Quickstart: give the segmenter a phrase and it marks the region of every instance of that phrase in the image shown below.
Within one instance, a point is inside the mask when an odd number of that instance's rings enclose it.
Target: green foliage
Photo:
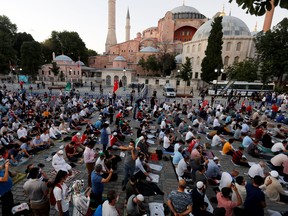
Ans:
[[[245,81],[252,82],[258,79],[257,73],[258,69],[258,62],[253,59],[247,59],[243,61],[238,63],[234,63],[234,64],[230,66],[226,69],[226,73],[228,74],[229,79],[232,79],[240,81]]]
[[[66,31],[60,32],[52,31],[51,36],[50,38],[43,42],[44,50],[44,58],[48,61],[46,62],[51,62],[52,60],[52,52],[55,52],[56,55],[59,55],[64,54],[70,57],[75,61],[78,61],[80,57],[82,62],[83,61],[86,65],[88,62],[88,49],[87,49],[85,44],[78,34],[77,32],[70,32]]]
[[[41,46],[38,42],[34,41],[30,41],[32,42],[24,42],[21,47],[21,64],[24,73],[33,76],[31,77],[36,77],[38,74],[38,70],[40,67],[43,61],[42,56]]]
[[[266,12],[266,10],[270,11],[272,7],[271,2],[271,0],[229,0],[230,3],[234,1],[240,6],[238,7],[242,7],[242,9],[246,10],[246,13],[249,13],[253,15],[260,16],[264,15]],[[288,9],[288,1],[286,0],[274,0],[274,5],[275,7],[279,5],[282,8]]]
[[[163,72],[161,73],[165,76],[168,76],[172,73],[170,72],[176,68],[176,66],[175,55],[168,53],[162,53],[158,58],[159,70]]]
[[[286,73],[287,75],[288,69],[288,36],[287,38],[288,32],[288,19],[284,18],[283,20],[274,27],[272,31],[269,31],[264,34],[258,34],[256,40],[256,47],[259,58],[262,64],[261,70],[261,74],[267,77],[276,77],[278,85],[282,85],[283,78]],[[269,68],[269,71],[266,69]]]
[[[202,72],[201,76],[202,80],[203,80],[208,83],[217,78],[217,74],[213,71],[216,69],[222,68],[223,67],[222,56],[222,46],[223,42],[222,39],[223,35],[222,28],[222,17],[216,17],[212,23],[212,28],[210,34],[208,38],[208,44],[205,52],[205,56],[201,64]]]
[[[56,62],[52,62],[52,67],[50,67],[48,68],[52,71],[55,76],[58,76],[60,67],[58,67]]]
[[[17,33],[15,36],[15,41],[13,45],[13,47],[16,51],[17,53],[17,57],[20,61],[21,57],[21,53],[20,52],[22,44],[27,41],[28,42],[34,41],[34,39],[31,34],[28,34],[25,32],[21,33]]]
[[[89,57],[92,56],[96,56],[99,54],[97,52],[91,49],[88,49],[87,52]]]
[[[149,71],[158,72],[160,69],[159,62],[156,56],[157,55],[149,55],[146,60],[145,60],[143,56],[142,56],[138,62],[138,65],[142,67],[143,70],[149,72]]]
[[[186,58],[185,62],[181,67],[180,74],[176,76],[178,77],[184,80],[182,81],[185,81],[184,92],[185,95],[185,90],[187,85],[187,81],[190,81],[192,77],[192,69],[191,58],[187,57]]]
[[[17,26],[16,25],[11,23],[11,22],[7,16],[0,16],[0,73],[7,73],[11,70],[10,65],[15,65],[17,64],[16,51],[13,49],[14,37],[17,30]]]

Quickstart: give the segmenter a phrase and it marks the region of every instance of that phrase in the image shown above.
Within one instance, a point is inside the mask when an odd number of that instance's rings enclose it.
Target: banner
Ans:
[[[115,80],[114,83],[113,92],[116,92],[117,91],[119,87],[118,80]]]

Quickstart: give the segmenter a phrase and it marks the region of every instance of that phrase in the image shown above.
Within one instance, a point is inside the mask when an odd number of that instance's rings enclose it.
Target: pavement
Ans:
[[[160,202],[162,203],[167,201],[167,197],[170,192],[177,189],[177,179],[174,170],[170,161],[165,161],[161,160],[154,163],[164,166],[163,169],[158,173],[160,177],[158,185],[165,193],[164,197],[159,195],[155,196],[145,197],[145,203],[154,202]],[[31,163],[36,165],[41,162],[45,165],[44,170],[49,175],[53,168],[52,168],[51,162],[44,160],[54,152],[58,151],[61,145],[68,143],[63,142],[55,142],[55,146],[36,155],[26,163],[20,166],[16,167],[11,166],[11,170],[24,173],[27,165]],[[122,188],[121,183],[124,177],[124,172],[123,159],[118,165],[117,173],[119,179],[115,182],[111,182],[105,185],[104,195],[111,189],[115,190],[120,196],[117,206],[120,209],[121,215],[124,215],[124,206],[125,192],[122,192]],[[219,156],[222,170],[231,172],[235,168],[247,179],[248,168],[235,166],[231,162],[231,157],[220,154],[221,147],[216,147],[210,150],[218,157]],[[23,191],[23,185],[26,180],[25,178],[13,186],[12,192],[14,196],[14,202],[28,202],[27,197]],[[265,210],[267,216],[267,209],[277,210],[282,212],[288,209],[287,205],[269,201],[266,197],[267,206]],[[71,185],[75,179],[84,179],[86,186],[87,184],[87,173],[85,168],[85,164],[77,164],[75,168],[81,172],[76,178],[66,184]],[[125,139],[124,143],[128,144],[130,138],[135,139],[136,137],[136,131],[135,127],[139,127],[139,122],[132,119],[132,114],[127,118],[131,120],[131,125],[133,128],[134,135]],[[206,192],[209,198],[215,195],[210,185]],[[249,161],[256,162],[256,164],[259,160],[246,155]],[[96,112],[91,120],[93,124],[98,117],[98,112]],[[56,210],[51,206],[50,215],[57,215]],[[207,140],[205,136],[202,135],[202,142],[207,142],[211,143],[211,141]],[[88,89],[82,90],[81,93],[91,93]],[[192,100],[196,102],[201,98],[197,96]],[[240,142],[233,144],[236,149],[240,144]],[[72,204],[70,204],[70,210],[72,216]],[[160,127],[155,122],[154,123],[155,127]],[[269,171],[268,166],[264,170]],[[180,137],[182,135],[178,134],[176,135]],[[161,96],[158,100],[162,100]],[[113,130],[113,126],[111,126],[111,130]],[[195,95],[199,95],[196,92]],[[215,207],[215,204],[211,204]],[[1,208],[0,211],[0,216],[1,215]]]

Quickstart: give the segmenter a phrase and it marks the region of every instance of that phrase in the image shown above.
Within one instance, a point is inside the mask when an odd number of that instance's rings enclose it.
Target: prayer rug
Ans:
[[[25,178],[26,178],[27,174],[23,173],[17,173],[12,179],[14,186],[16,184]]]
[[[79,175],[81,172],[81,171],[74,169],[72,169],[72,174],[67,176],[66,182],[69,182]],[[50,176],[53,180],[56,176],[57,172],[54,170],[53,169],[50,173]]]

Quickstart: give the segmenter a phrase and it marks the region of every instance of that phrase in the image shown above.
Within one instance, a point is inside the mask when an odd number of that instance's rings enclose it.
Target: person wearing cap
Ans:
[[[278,142],[274,144],[271,148],[271,150],[275,155],[283,152],[287,152],[287,140],[283,140],[282,142]]]
[[[222,172],[219,165],[219,158],[215,156],[213,159],[214,160],[209,160],[209,164],[208,162],[207,167],[206,173],[205,173],[208,179],[209,180],[215,184],[216,184],[219,182],[217,181],[221,179],[221,176]]]
[[[233,214],[233,209],[236,207],[241,205],[242,204],[242,200],[237,188],[233,183],[231,186],[232,187],[225,187],[221,189],[221,192],[217,192],[216,196],[218,204],[217,207],[220,208],[222,207],[225,208],[226,212],[225,216],[232,216]],[[232,189],[235,193],[238,201],[234,202],[231,200],[232,193]]]
[[[53,156],[52,161],[52,165],[56,172],[59,172],[57,171],[61,170],[68,172],[71,172],[72,167],[65,161],[63,156],[64,154],[63,150],[60,150]]]
[[[144,197],[142,194],[139,194],[137,195],[134,194],[130,196],[127,202],[127,207],[126,205],[127,212],[127,216],[140,216],[146,213],[146,211],[143,205]]]
[[[94,127],[98,130],[101,130],[102,126],[102,122],[103,124],[102,120],[102,116],[100,115],[99,114],[98,120],[94,123]]]
[[[201,208],[204,204],[204,200],[206,188],[205,184],[201,181],[199,181],[196,183],[196,187],[192,190],[192,199],[193,203],[192,214],[195,216],[199,216],[201,212]]]
[[[109,182],[112,176],[113,172],[112,168],[108,171],[109,173],[107,177],[105,178],[102,177],[102,173],[103,169],[101,164],[96,164],[95,167],[94,171],[93,171],[91,176],[92,188],[90,198],[91,196],[91,208],[95,208],[95,209],[100,205],[102,204],[102,196],[104,189],[104,184]]]
[[[72,137],[71,141],[72,141],[74,142],[74,146],[77,152],[79,153],[83,153],[85,149],[85,145],[84,147],[83,144],[81,142],[81,136],[80,132],[78,132]]]
[[[281,184],[278,179],[279,178],[279,174],[277,171],[273,170],[270,172],[270,176],[267,176],[264,182],[265,189],[265,193],[266,195],[271,201],[288,203],[288,196],[283,189],[283,188]]]
[[[110,146],[113,147],[114,145],[119,146],[119,143],[117,142],[118,140],[117,136],[117,132],[113,132],[111,136],[110,137]]]
[[[167,204],[172,214],[172,215],[176,216],[179,215],[190,215],[188,214],[192,213],[192,198],[190,194],[185,193],[186,183],[187,182],[183,179],[180,179],[178,183],[178,189],[176,190],[171,191],[167,199]]]

